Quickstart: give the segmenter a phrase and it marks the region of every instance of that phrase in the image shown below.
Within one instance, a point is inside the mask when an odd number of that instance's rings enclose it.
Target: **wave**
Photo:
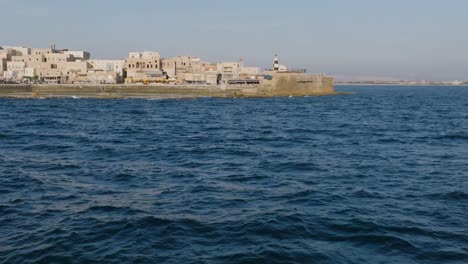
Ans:
[[[427,195],[425,195],[427,198],[444,200],[453,201],[463,201],[468,200],[468,193],[461,191],[454,191],[450,192],[440,193],[435,193]]]
[[[92,215],[103,214],[122,214],[130,216],[133,216],[141,214],[147,214],[147,212],[145,211],[136,209],[129,207],[114,206],[108,205],[96,205],[88,208],[87,208],[79,213],[84,214],[88,214]]]
[[[439,140],[468,140],[468,133],[463,132],[459,132],[457,133],[449,133],[440,135],[433,137],[434,139]]]
[[[374,246],[385,252],[389,253],[397,251],[401,253],[412,254],[419,254],[424,251],[408,241],[400,237],[388,235],[373,235],[367,234],[365,235],[357,235],[346,237],[340,238],[341,241],[345,240],[360,245]]]

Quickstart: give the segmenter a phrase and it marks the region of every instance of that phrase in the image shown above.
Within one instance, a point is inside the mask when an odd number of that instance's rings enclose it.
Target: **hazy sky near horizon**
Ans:
[[[241,0],[233,1],[211,0],[135,0],[131,1],[117,0],[0,0],[2,23],[0,31],[0,45],[14,45],[40,47],[48,47],[53,41],[60,48],[89,50],[94,58],[125,58],[129,51],[157,50],[164,57],[183,55],[199,56],[208,61],[233,61],[243,57],[247,64],[269,67],[274,54],[278,53],[283,64],[293,68],[306,68],[312,72],[322,72],[336,76],[340,79],[397,79],[468,80],[468,0],[304,0]]]

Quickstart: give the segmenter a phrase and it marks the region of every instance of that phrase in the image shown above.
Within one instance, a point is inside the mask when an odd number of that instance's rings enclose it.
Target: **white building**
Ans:
[[[5,76],[5,78],[10,79],[22,79],[24,76],[26,64],[25,62],[17,61],[11,61],[7,62],[7,67],[8,77]]]
[[[32,68],[28,67],[24,69],[24,77],[31,78],[35,78],[36,76],[36,72],[35,68]]]
[[[100,83],[118,83],[123,81],[124,74],[124,70],[125,60],[88,60],[89,65],[88,76],[90,80],[95,80]]]
[[[99,71],[112,71],[117,73],[118,74],[123,75],[124,66],[125,62],[124,60],[89,60],[88,62],[90,65],[90,70]]]
[[[217,64],[218,69],[218,73],[220,73],[222,77],[222,81],[223,80],[237,79],[239,76],[239,70],[241,66],[241,62],[223,62]]]

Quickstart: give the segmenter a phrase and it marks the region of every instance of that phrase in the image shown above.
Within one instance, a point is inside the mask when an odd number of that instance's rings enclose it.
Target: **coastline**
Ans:
[[[337,83],[334,85],[339,86],[408,86],[415,87],[419,86],[432,87],[468,87],[468,84],[457,85],[445,84],[406,84],[404,83],[400,84],[396,84],[376,83]]]
[[[189,84],[108,84],[110,85],[80,84],[0,84],[0,97],[27,98],[61,98],[65,97],[98,98],[116,99],[123,98],[196,98],[205,97],[228,98],[258,98],[281,97],[320,96],[338,94],[335,90],[333,78],[319,75],[310,75],[298,73],[272,73],[270,80],[265,80],[260,84],[238,84],[234,85],[228,84],[209,85]]]
[[[351,94],[344,92],[337,92],[332,88],[324,89],[321,87],[314,89],[270,89],[260,86],[253,86],[225,87],[218,85],[60,85],[56,84],[52,85],[31,85],[9,84],[0,84],[0,98],[32,99],[75,98],[116,99],[192,99],[209,97],[216,98],[258,98],[291,97],[319,96]]]

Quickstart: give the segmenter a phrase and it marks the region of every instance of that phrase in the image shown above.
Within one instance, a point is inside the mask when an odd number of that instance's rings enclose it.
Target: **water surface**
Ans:
[[[338,87],[338,90],[355,91],[356,95],[299,98],[251,99],[149,100],[111,100],[79,99],[26,100],[0,99],[0,263],[468,263],[468,87]]]

